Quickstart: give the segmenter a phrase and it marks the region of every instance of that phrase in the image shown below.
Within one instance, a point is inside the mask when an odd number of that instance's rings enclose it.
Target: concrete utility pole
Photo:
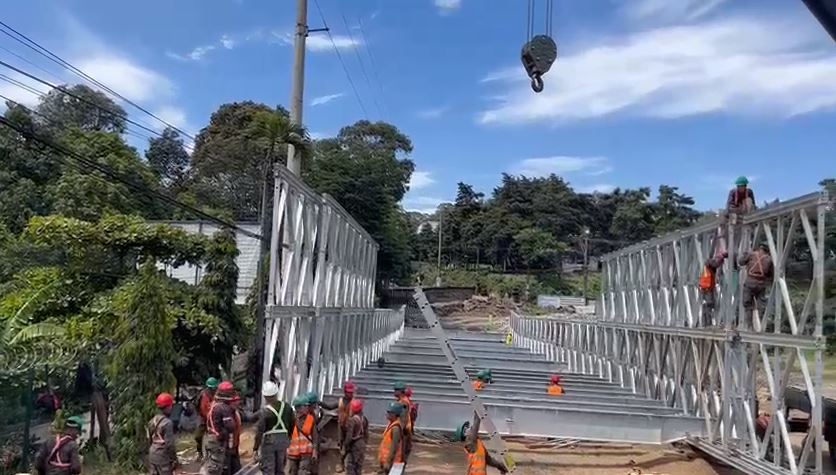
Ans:
[[[294,42],[295,55],[292,82],[291,104],[290,119],[292,124],[297,125],[302,125],[304,86],[304,79],[306,44],[306,38],[308,33],[307,16],[307,0],[297,0],[297,9],[296,30]],[[288,144],[287,161],[290,172],[297,175],[301,174],[301,158],[296,152],[296,147],[292,144]]]
[[[436,287],[441,287],[441,263],[442,241],[442,231],[443,215],[443,211],[439,209],[438,237],[437,263],[437,275],[435,283]]]
[[[584,271],[583,278],[583,291],[584,305],[588,305],[588,277],[589,265],[588,261],[589,247],[589,239],[590,231],[587,227],[584,231],[584,234],[582,243],[584,255],[583,258],[583,267]]]

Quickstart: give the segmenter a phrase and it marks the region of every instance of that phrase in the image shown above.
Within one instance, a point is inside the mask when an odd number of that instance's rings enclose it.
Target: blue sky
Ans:
[[[359,96],[359,102],[326,35],[314,32],[309,39],[304,122],[316,136],[326,136],[361,118],[391,121],[414,140],[416,173],[403,207],[427,212],[455,195],[456,183],[463,180],[489,195],[503,172],[541,175],[556,172],[582,191],[670,184],[695,197],[701,210],[720,207],[736,175],[751,175],[758,199],[789,198],[814,190],[820,178],[836,175],[836,46],[799,0],[555,0],[554,29],[560,58],[545,78],[545,92],[533,94],[518,60],[526,26],[526,2],[510,0],[318,0]],[[245,100],[287,105],[290,91],[291,39],[295,19],[294,0],[148,0],[141,2],[94,0],[31,0],[6,6],[2,19],[118,91],[192,134],[205,126],[211,113],[223,102]],[[0,36],[0,58],[51,80],[70,80],[68,74],[5,36]],[[0,93],[32,105],[36,98],[16,87],[0,81]],[[57,75],[51,78],[1,49],[5,46]],[[315,2],[309,8],[310,28],[323,26]],[[540,0],[535,33],[543,30],[545,0]]]

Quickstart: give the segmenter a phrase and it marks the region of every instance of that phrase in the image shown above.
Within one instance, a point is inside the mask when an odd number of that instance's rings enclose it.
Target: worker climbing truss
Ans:
[[[277,167],[270,252],[270,265],[264,351],[263,380],[275,379],[280,382],[280,396],[289,399],[304,391],[315,390],[322,394],[330,391],[371,361],[377,359],[400,334],[403,326],[403,312],[373,308],[373,303],[378,245],[358,223],[331,197],[318,195],[282,166]]]
[[[678,409],[685,415],[703,418],[706,436],[690,438],[690,442],[701,450],[750,474],[822,473],[823,422],[822,407],[824,286],[825,278],[825,212],[830,205],[826,193],[814,193],[743,216],[715,220],[629,247],[602,257],[602,290],[594,318],[547,318],[512,316],[511,325],[515,343],[567,364],[572,372],[595,374]],[[742,293],[746,272],[735,267],[736,258],[760,243],[766,243],[774,264],[774,277],[764,306],[749,325],[737,316],[744,315]],[[719,286],[714,322],[703,321],[698,279],[707,258],[725,249],[730,254],[718,274]],[[811,408],[809,427],[802,441],[791,439],[789,424],[785,416],[784,393],[790,384],[805,390]],[[757,429],[759,412],[766,423],[765,431]]]

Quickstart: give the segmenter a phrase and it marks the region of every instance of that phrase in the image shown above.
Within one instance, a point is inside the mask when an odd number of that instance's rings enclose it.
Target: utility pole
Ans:
[[[291,104],[290,119],[291,123],[298,126],[302,124],[304,85],[304,79],[306,44],[306,38],[308,33],[307,16],[307,0],[297,0],[297,9],[296,30],[294,42],[295,55],[292,82]],[[287,161],[289,171],[296,175],[300,175],[301,171],[301,158],[296,152],[296,147],[292,144],[288,144]]]
[[[442,230],[443,216],[443,212],[440,208],[439,212],[438,235],[437,265],[437,275],[435,283],[436,287],[441,287],[441,263],[442,241]]]
[[[590,231],[587,227],[584,231],[584,234],[582,243],[584,256],[583,257],[583,291],[584,305],[588,305],[588,277],[589,265],[588,261],[589,247],[589,239]]]

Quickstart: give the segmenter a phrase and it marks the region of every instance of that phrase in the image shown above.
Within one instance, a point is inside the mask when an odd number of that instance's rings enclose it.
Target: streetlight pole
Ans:
[[[590,231],[587,227],[584,231],[584,234],[582,243],[584,255],[583,258],[583,291],[584,305],[588,305],[588,281],[589,265],[588,261],[589,247],[589,239]]]
[[[442,248],[443,210],[439,209],[438,237],[437,264],[437,275],[435,283],[436,287],[441,287],[441,256]]]

